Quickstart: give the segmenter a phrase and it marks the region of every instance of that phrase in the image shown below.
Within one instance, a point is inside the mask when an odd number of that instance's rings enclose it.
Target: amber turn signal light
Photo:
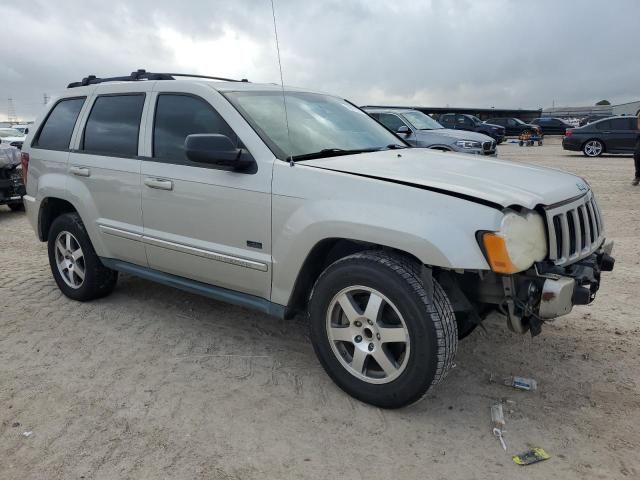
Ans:
[[[513,264],[508,253],[505,239],[501,236],[495,233],[487,232],[482,235],[483,241],[484,249],[492,271],[499,273],[509,274],[517,272],[517,268]]]

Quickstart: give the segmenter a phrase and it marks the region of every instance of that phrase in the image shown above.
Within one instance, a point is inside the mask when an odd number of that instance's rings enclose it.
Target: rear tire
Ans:
[[[361,401],[384,408],[399,408],[419,401],[431,386],[442,381],[452,366],[457,348],[458,336],[456,319],[448,298],[439,284],[433,279],[433,298],[429,298],[421,277],[421,264],[400,255],[379,251],[367,251],[351,255],[333,263],[319,277],[313,289],[309,307],[310,335],[316,355],[327,373],[342,390]]]
[[[25,208],[23,203],[13,203],[15,204],[10,204],[8,205],[11,211],[16,212],[20,212],[25,210]]]
[[[106,267],[102,264],[93,247],[82,221],[77,213],[68,213],[55,218],[48,232],[48,247],[49,261],[53,276],[59,288],[67,297],[79,301],[87,301],[103,297],[111,293],[116,285],[118,276],[117,272]]]
[[[584,155],[590,157],[597,157],[601,155],[605,151],[604,144],[600,140],[596,139],[592,139],[584,143],[582,150]]]

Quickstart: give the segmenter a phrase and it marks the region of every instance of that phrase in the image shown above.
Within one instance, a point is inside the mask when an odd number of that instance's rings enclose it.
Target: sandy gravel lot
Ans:
[[[607,275],[596,302],[548,325],[538,338],[512,335],[498,319],[487,322],[488,335],[478,331],[460,343],[455,370],[417,406],[397,411],[383,411],[352,400],[333,385],[314,357],[303,320],[283,321],[123,275],[113,296],[83,305],[61,296],[50,275],[45,245],[38,243],[23,214],[0,207],[0,479],[343,479],[640,479],[640,323],[640,248],[640,187],[631,188],[632,160],[628,157],[605,157],[593,160],[563,152],[556,139],[543,147],[500,146],[500,157],[563,168],[586,177],[598,195],[610,238],[615,239],[616,271]],[[503,398],[516,402],[505,405],[507,454],[489,432],[490,403]],[[537,392],[520,392],[487,381],[491,372],[535,377],[540,384]],[[553,459],[523,468],[513,464],[509,455],[527,449],[531,445],[545,447]]]

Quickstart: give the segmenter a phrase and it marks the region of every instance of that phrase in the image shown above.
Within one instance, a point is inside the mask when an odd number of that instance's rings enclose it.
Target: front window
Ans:
[[[522,125],[526,125],[526,123],[522,121],[522,120],[518,118],[514,118],[513,121],[517,124]]]
[[[257,132],[278,158],[284,160],[291,157],[295,160],[393,148],[405,148],[406,144],[365,113],[344,100],[326,95],[303,92],[285,92],[286,100],[286,113],[289,127],[287,131],[282,91],[237,91],[224,94]]]
[[[478,124],[482,123],[482,122],[479,118],[475,116],[469,115],[468,118],[471,119],[472,122],[477,125]]]
[[[432,130],[445,128],[429,116],[421,112],[416,111],[414,112],[406,112],[402,114],[416,129],[421,130]]]

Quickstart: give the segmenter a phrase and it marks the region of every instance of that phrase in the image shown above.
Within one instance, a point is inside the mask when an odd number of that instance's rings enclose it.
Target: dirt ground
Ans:
[[[454,371],[418,405],[397,411],[384,411],[355,401],[334,386],[316,360],[302,320],[284,321],[123,275],[115,293],[104,300],[81,304],[62,297],[50,275],[45,246],[37,241],[24,215],[0,206],[0,479],[370,479],[595,479],[640,478],[640,324],[639,187],[631,187],[632,158],[615,156],[592,159],[563,152],[557,139],[542,147],[499,146],[499,156],[568,170],[586,177],[596,192],[604,214],[608,235],[615,240],[616,270],[605,278],[596,302],[545,326],[539,337],[513,335],[498,318],[487,321],[488,335],[478,331],[460,343]],[[507,453],[490,433],[490,405],[500,399],[511,400],[505,405]],[[517,391],[488,381],[490,374],[532,376],[540,383],[536,392]],[[527,467],[515,466],[510,456],[531,446],[542,446],[553,458]]]

